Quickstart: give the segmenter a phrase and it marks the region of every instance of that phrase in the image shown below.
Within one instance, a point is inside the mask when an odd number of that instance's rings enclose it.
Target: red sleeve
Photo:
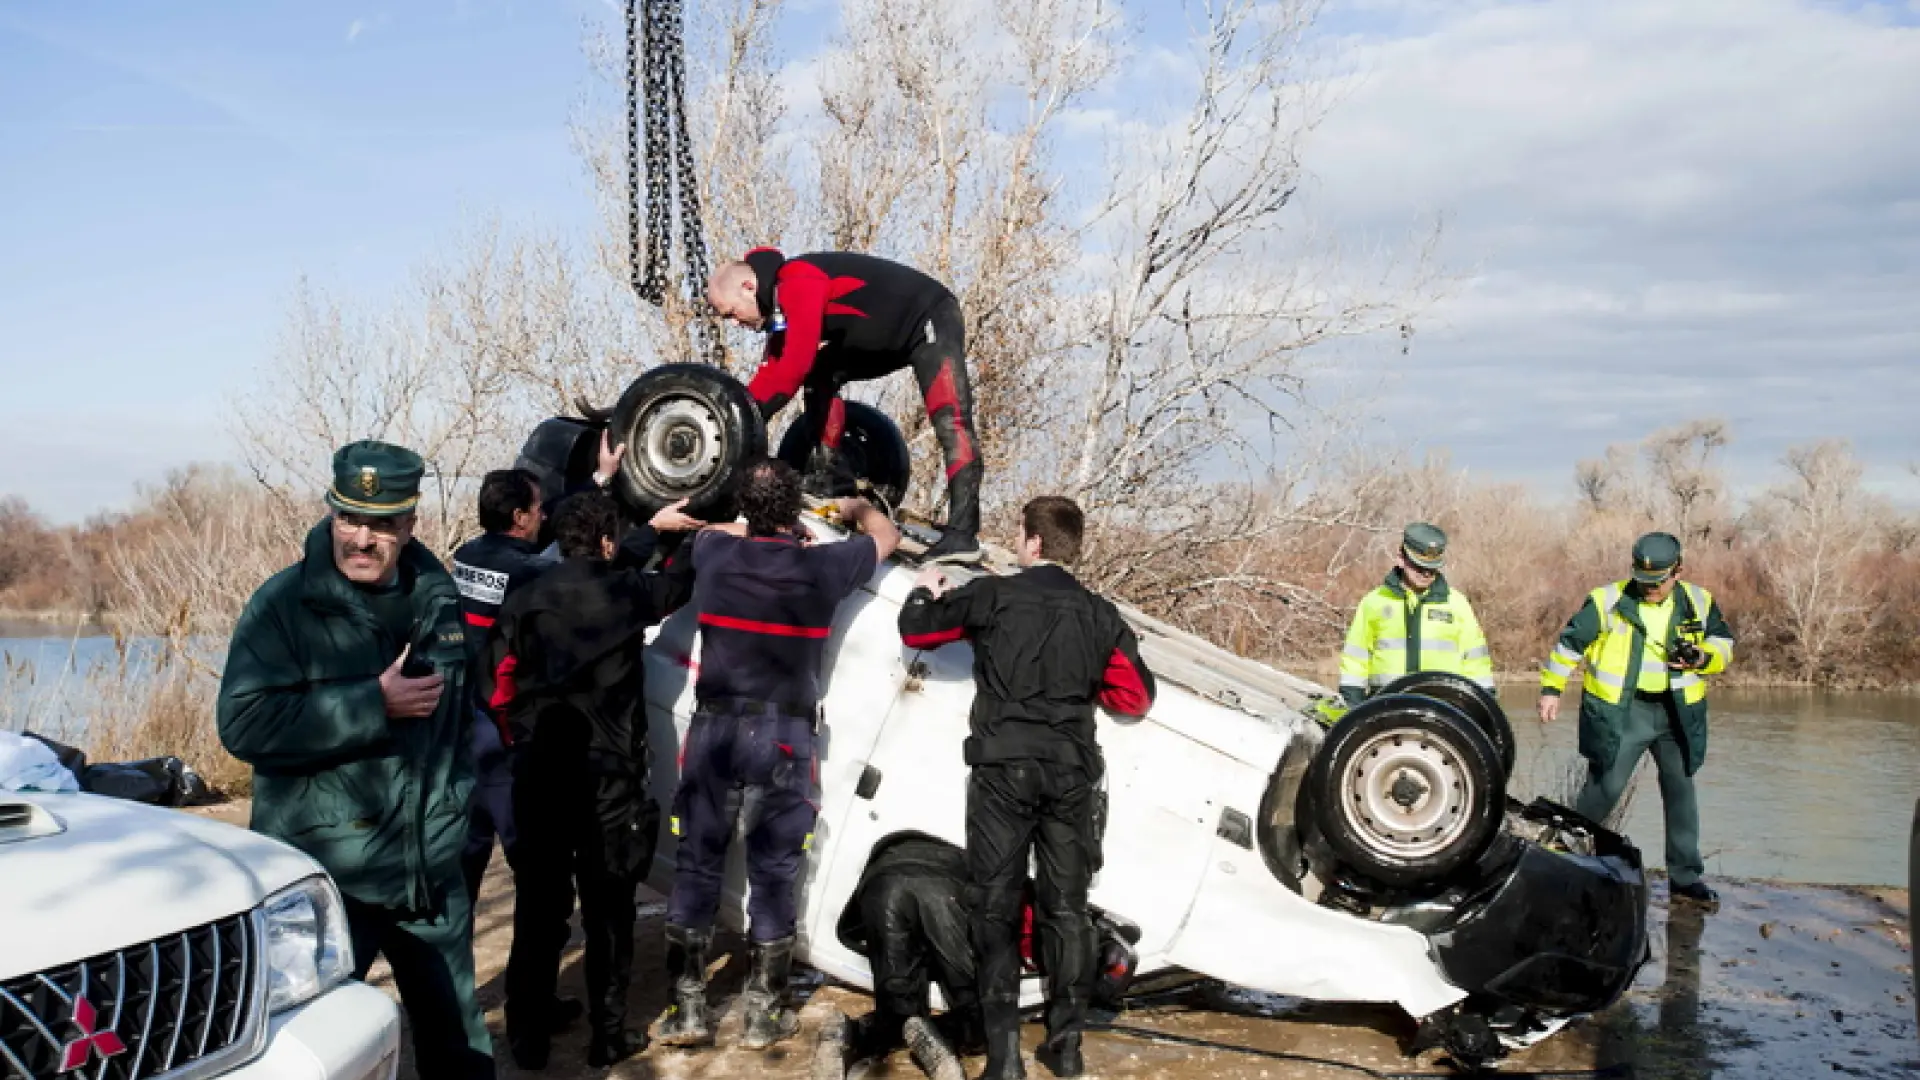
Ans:
[[[1154,690],[1145,668],[1129,655],[1129,650],[1117,646],[1109,658],[1103,678],[1103,686],[1098,695],[1099,703],[1111,713],[1128,716],[1144,716],[1152,705]]]
[[[786,321],[783,343],[777,356],[770,354],[748,385],[748,391],[756,402],[765,403],[776,399],[787,400],[797,394],[811,369],[819,348],[830,291],[830,278],[824,271],[808,262],[793,260],[784,264],[778,273],[775,293],[778,306]]]
[[[514,676],[517,666],[517,657],[509,651],[501,660],[494,673],[494,686],[489,705],[497,717],[504,717],[506,711],[517,693],[517,688]]]

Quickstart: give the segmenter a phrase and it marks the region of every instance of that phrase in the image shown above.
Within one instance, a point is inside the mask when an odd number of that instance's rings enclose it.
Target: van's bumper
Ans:
[[[1510,854],[1500,873],[1491,876],[1446,925],[1429,934],[1433,953],[1448,981],[1470,992],[1553,1015],[1564,1016],[1600,1011],[1624,994],[1648,954],[1647,888],[1638,850],[1627,839],[1579,818],[1594,836],[1596,852],[1588,857],[1553,851],[1508,836]],[[1550,813],[1577,818],[1571,811],[1541,801],[1522,813],[1530,815]]]
[[[260,1055],[222,1077],[239,1080],[394,1080],[400,1049],[400,1022],[397,1007],[384,992],[351,980],[309,1003],[271,1018],[266,1046]]]

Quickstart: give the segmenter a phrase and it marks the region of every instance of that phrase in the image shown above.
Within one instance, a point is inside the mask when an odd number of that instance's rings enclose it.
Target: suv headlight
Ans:
[[[266,960],[269,974],[268,1009],[274,1013],[304,1004],[349,978],[354,968],[353,952],[342,900],[330,878],[315,875],[273,895],[262,906]]]

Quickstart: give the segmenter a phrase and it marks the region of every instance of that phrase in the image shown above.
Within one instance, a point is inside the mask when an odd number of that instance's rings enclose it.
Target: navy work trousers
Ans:
[[[817,812],[813,797],[815,736],[813,717],[793,715],[769,704],[724,703],[701,706],[693,716],[684,746],[672,823],[678,842],[675,879],[668,914],[669,924],[702,931],[711,927],[720,901],[727,850],[737,824],[745,839],[749,894],[750,940],[758,944],[792,936],[796,925],[795,882],[809,844]]]

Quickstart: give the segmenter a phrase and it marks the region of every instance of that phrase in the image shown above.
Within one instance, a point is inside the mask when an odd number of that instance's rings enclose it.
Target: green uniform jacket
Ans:
[[[330,872],[345,895],[369,904],[415,911],[438,910],[442,901],[436,891],[460,885],[459,859],[473,774],[468,734],[471,718],[463,628],[455,584],[439,562],[416,540],[402,550],[400,573],[413,577],[411,642],[395,641],[334,563],[330,523],[322,522],[307,538],[303,560],[270,578],[252,597],[234,631],[217,705],[218,733],[229,752],[254,767],[252,828],[308,852]],[[378,678],[409,643],[408,675],[425,675],[429,666],[445,679],[435,714],[419,719],[388,719]]]
[[[1691,636],[1708,656],[1697,700],[1689,701],[1684,693],[1669,693],[1679,722],[1687,775],[1695,775],[1704,763],[1708,738],[1708,708],[1704,677],[1724,670],[1732,653],[1733,635],[1717,602],[1706,592],[1684,582],[1675,591],[1675,612],[1669,623],[1665,647],[1670,652],[1684,621],[1699,620],[1703,630]],[[1630,628],[1629,660],[1622,676],[1623,691],[1618,702],[1607,702],[1596,692],[1583,693],[1580,705],[1579,752],[1599,769],[1608,768],[1616,755],[1641,668],[1646,630],[1640,618],[1638,599],[1621,583],[1613,610]],[[1603,617],[1591,594],[1562,630],[1557,649],[1561,656],[1581,656],[1602,637]],[[1543,673],[1543,693],[1558,694],[1564,685],[1566,676],[1554,670],[1551,663]],[[1697,591],[1706,597],[1706,611],[1695,610],[1691,594]]]

